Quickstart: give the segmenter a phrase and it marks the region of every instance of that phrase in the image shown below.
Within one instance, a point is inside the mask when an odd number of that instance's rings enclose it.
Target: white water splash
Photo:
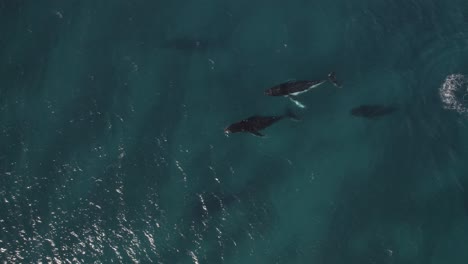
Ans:
[[[202,205],[203,210],[206,212],[208,212],[208,210],[203,198],[204,197],[200,194],[198,194],[198,196],[200,199],[200,201]]]
[[[468,112],[468,83],[464,75],[460,74],[452,74],[447,76],[444,82],[440,88],[439,93],[440,97],[445,109],[454,110],[460,114]]]
[[[63,13],[60,11],[55,11],[54,13],[59,19],[63,19]]]
[[[210,67],[213,71],[215,68],[215,61],[209,58],[208,60],[210,63],[211,67]]]
[[[184,182],[187,182],[187,175],[184,170],[180,164],[180,163],[177,159],[175,162],[176,166],[179,170],[182,173]]]
[[[193,251],[189,251],[189,255],[190,255],[194,263],[195,264],[199,264],[198,258],[197,257]]]

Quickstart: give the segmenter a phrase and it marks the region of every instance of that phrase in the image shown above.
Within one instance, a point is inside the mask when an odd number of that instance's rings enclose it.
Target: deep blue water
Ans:
[[[7,263],[296,263],[352,264],[379,263],[468,263],[468,78],[468,5],[467,1],[402,0],[330,1],[172,1],[116,0],[110,1],[0,0],[0,261]],[[289,80],[321,79],[334,70],[344,87],[339,90],[328,83],[298,97],[308,108],[298,109],[287,99],[262,95],[265,89]],[[299,122],[283,120],[264,130],[264,138],[241,133],[224,136],[225,126],[252,115],[281,115],[289,106],[303,119]],[[351,115],[350,110],[365,103],[396,106],[396,112],[372,120]]]

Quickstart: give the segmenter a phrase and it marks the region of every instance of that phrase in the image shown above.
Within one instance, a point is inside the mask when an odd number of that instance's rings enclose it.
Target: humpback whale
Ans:
[[[328,80],[336,87],[342,87],[339,83],[336,78],[336,73],[332,72],[328,74],[328,79],[311,81],[311,80],[290,81],[277,85],[265,90],[264,94],[270,96],[283,96],[288,98],[300,108],[304,108],[306,107],[295,98],[297,96],[319,86],[324,83]]]
[[[288,110],[287,109],[286,114],[278,116],[262,116],[258,115],[252,116],[230,125],[224,129],[224,133],[227,134],[241,132],[247,132],[261,137],[265,136],[261,133],[259,131],[264,129],[281,120],[286,117],[295,120],[300,120],[292,111]]]
[[[352,109],[351,111],[351,115],[370,119],[374,119],[382,116],[391,114],[392,113],[397,110],[397,108],[390,106],[380,105],[374,104],[371,104],[367,105],[361,105],[358,107]]]
[[[311,81],[305,81],[299,80],[301,81],[290,81],[283,83],[280,84],[268,89],[265,91],[265,95],[272,96],[290,96],[288,95],[296,96],[306,92],[312,89],[317,87],[325,82],[327,80]]]

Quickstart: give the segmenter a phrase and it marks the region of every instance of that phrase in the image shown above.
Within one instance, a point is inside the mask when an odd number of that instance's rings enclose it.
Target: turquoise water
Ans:
[[[444,2],[431,0],[305,1],[169,1],[22,1],[0,0],[0,261],[8,263],[297,263],[468,263],[468,103],[466,75],[468,71],[468,2],[459,0]],[[332,70],[343,83],[342,90],[326,84],[299,97],[308,108],[295,110],[302,118],[301,123],[284,120],[264,130],[265,139],[246,134],[223,135],[223,127],[248,116],[282,114],[287,107],[295,107],[285,98],[264,97],[263,90],[290,79],[321,79]],[[350,110],[362,104],[382,104],[398,106],[395,113],[373,120],[350,116]]]

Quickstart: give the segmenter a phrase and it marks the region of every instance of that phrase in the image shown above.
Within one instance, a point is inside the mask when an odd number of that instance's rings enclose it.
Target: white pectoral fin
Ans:
[[[325,82],[326,81],[322,81],[320,82],[315,84],[309,87],[308,90],[316,88]]]
[[[294,103],[294,104],[300,108],[304,109],[305,107],[306,109],[306,106],[297,100],[291,97],[292,96],[287,96],[287,99],[288,97],[290,101]]]

